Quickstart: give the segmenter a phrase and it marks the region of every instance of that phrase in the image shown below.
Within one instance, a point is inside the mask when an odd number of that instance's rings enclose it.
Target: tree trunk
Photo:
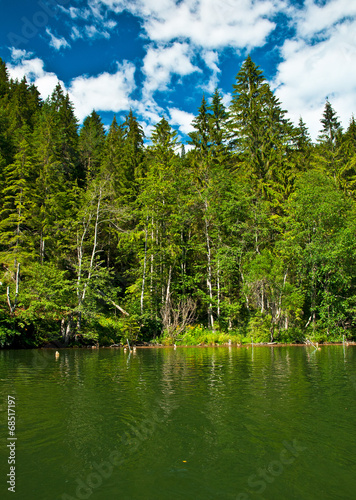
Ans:
[[[81,308],[84,302],[88,285],[91,279],[94,265],[94,261],[96,253],[97,245],[99,224],[100,212],[101,201],[102,195],[102,190],[100,187],[96,211],[96,214],[94,230],[94,238],[93,245],[89,267],[87,279],[83,287],[83,291],[80,290],[81,277],[82,273],[83,249],[83,245],[85,236],[88,230],[91,219],[91,215],[89,214],[87,223],[84,224],[84,228],[80,243],[77,250],[78,252],[78,273],[77,286],[78,308],[79,309],[77,321],[77,334],[81,328],[82,313]],[[76,333],[75,338],[78,337]]]
[[[143,314],[144,308],[144,294],[145,288],[146,272],[147,252],[147,230],[148,216],[146,220],[145,233],[145,238],[144,257],[143,275],[142,280],[141,294],[140,303],[140,307],[141,315]]]
[[[7,290],[7,300],[9,307],[11,316],[13,315],[17,306],[18,302],[19,289],[20,269],[20,263],[17,263],[15,259],[16,272],[15,277],[15,281],[16,285],[15,292],[14,304],[12,306],[10,295],[10,288],[8,285]]]
[[[71,334],[72,318],[72,314],[70,314],[68,315],[67,324],[65,324],[65,318],[62,318],[61,323],[61,333],[64,344],[66,346],[68,345]]]
[[[205,217],[205,231],[207,251],[207,280],[206,278],[208,292],[209,292],[210,301],[208,311],[208,318],[211,328],[214,329],[214,320],[212,306],[213,299],[212,284],[212,277],[211,254],[210,239],[209,235],[207,215]],[[205,208],[207,212],[207,202],[205,202]]]

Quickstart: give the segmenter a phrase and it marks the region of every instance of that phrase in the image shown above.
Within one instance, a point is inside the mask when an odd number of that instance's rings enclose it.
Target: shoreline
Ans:
[[[356,341],[344,342],[346,343],[338,342],[330,342],[321,344],[315,343],[314,345],[302,343],[267,343],[227,344],[214,344],[216,345],[208,344],[184,345],[165,345],[161,344],[155,345],[139,345],[131,346],[137,349],[162,349],[166,348],[171,349],[202,348],[242,348],[265,347],[273,348],[274,347],[314,347],[314,349],[318,349],[322,347],[335,346],[340,346],[351,347],[356,346]],[[88,349],[93,350],[106,349],[127,350],[127,345],[97,346],[93,345],[83,346],[58,346],[52,345],[50,346],[46,346],[30,348],[1,348],[0,350],[31,350],[35,349],[46,350],[66,350],[81,349],[79,350]]]

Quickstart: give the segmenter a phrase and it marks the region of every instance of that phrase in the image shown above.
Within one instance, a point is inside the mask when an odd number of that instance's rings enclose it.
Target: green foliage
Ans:
[[[175,339],[164,333],[156,342],[166,345],[173,345],[174,343],[177,345],[217,345],[242,344],[244,340],[244,336],[236,330],[233,330],[227,333],[217,330],[213,331],[201,325],[197,325],[193,326],[188,326],[184,332],[179,337]]]
[[[135,318],[118,318],[114,316],[109,316],[102,314],[96,314],[92,317],[89,317],[83,326],[83,338],[94,341],[99,343],[100,346],[109,346],[115,344],[127,345],[127,340],[129,340],[130,345],[134,345],[141,340],[140,337],[140,326]]]
[[[131,109],[122,124],[114,118],[107,134],[99,114],[93,111],[79,128],[70,99],[58,84],[49,98],[43,103],[35,86],[9,79],[5,63],[0,59],[0,346],[39,346],[54,339],[66,345],[150,342],[179,345],[278,342],[302,342],[307,338],[320,342],[341,340],[342,334],[353,338],[356,327],[356,255],[354,242],[356,231],[356,124],[353,116],[345,132],[328,100],[321,121],[321,134],[314,145],[302,118],[296,127],[291,124],[259,67],[248,57],[237,73],[231,105],[227,110],[218,91],[202,99],[189,136],[190,147],[188,153],[164,116],[153,129],[148,145],[141,126]]]

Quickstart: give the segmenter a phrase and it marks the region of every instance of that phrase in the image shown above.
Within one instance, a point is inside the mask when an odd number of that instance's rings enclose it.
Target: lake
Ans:
[[[21,500],[71,500],[76,499],[107,500],[224,500],[266,499],[271,500],[351,500],[356,498],[356,347],[324,346],[319,350],[305,346],[277,346],[273,347],[158,348],[140,349],[131,354],[115,349],[63,349],[56,360],[54,350],[26,350],[0,351],[0,432],[0,497]],[[16,496],[7,491],[9,468],[8,459],[15,461]],[[10,415],[16,416],[16,429],[12,438],[7,424],[8,406]]]

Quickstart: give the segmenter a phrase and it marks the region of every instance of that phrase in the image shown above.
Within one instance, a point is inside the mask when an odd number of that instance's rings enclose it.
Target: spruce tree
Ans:
[[[335,150],[336,145],[342,131],[341,125],[338,119],[336,112],[332,107],[328,99],[325,106],[322,119],[320,120],[323,126],[320,132],[318,139],[319,143],[326,144],[331,150]]]
[[[81,168],[81,172],[80,177],[88,182],[96,176],[100,169],[100,165],[102,160],[103,151],[105,140],[105,130],[100,116],[93,110],[89,116],[85,118],[84,122],[79,134],[79,148]]]
[[[0,100],[9,95],[10,89],[10,81],[7,68],[5,63],[0,57]]]
[[[124,133],[123,126],[118,124],[115,115],[114,117],[105,140],[102,154],[101,175],[103,175],[110,178],[112,183],[117,200],[120,204],[124,201],[119,199],[127,192],[128,188],[125,170],[124,157]]]
[[[207,108],[210,112],[209,121],[209,132],[211,144],[211,154],[216,162],[225,165],[226,168],[229,158],[229,151],[230,147],[229,142],[229,135],[227,126],[229,117],[229,114],[225,106],[222,101],[222,98],[217,88],[212,96],[211,105]]]
[[[126,177],[133,194],[137,189],[137,180],[143,177],[145,173],[144,162],[144,133],[142,127],[138,122],[131,109],[123,124],[124,132],[124,157]]]
[[[335,111],[327,99],[325,106],[322,119],[321,117],[322,128],[318,137],[318,144],[314,154],[313,163],[317,168],[325,170],[332,177],[339,182],[339,176],[342,169],[342,154],[341,150],[342,144],[342,128]]]
[[[237,161],[243,165],[246,173],[256,184],[261,194],[270,198],[282,196],[277,191],[283,191],[286,181],[288,166],[285,161],[287,151],[292,141],[292,127],[290,123],[285,117],[286,111],[282,109],[278,100],[273,94],[264,78],[263,73],[248,56],[237,75],[230,110],[231,117],[230,122],[230,128],[237,155]]]

